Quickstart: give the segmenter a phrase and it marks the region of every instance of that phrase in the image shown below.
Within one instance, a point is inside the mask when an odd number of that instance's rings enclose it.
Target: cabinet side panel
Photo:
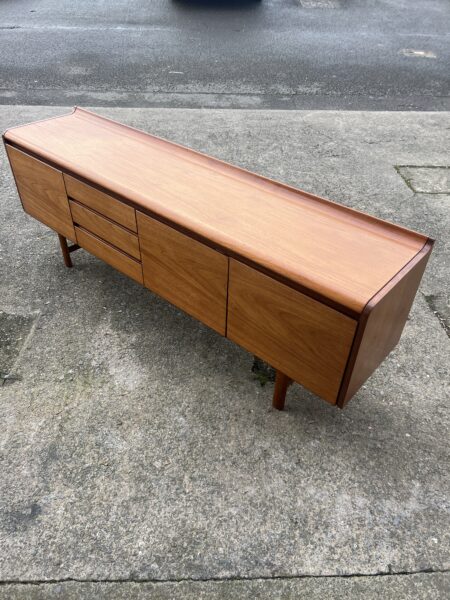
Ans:
[[[412,268],[382,296],[369,313],[366,322],[362,324],[362,334],[353,367],[344,381],[337,404],[343,407],[351,398],[380,364],[396,346],[400,338],[426,266],[431,251],[432,241],[426,244]]]
[[[67,238],[75,241],[75,235],[69,206],[62,173],[34,158],[6,144],[8,155],[24,210],[32,216]]]
[[[357,321],[231,258],[229,284],[227,337],[268,362],[277,369],[331,403],[335,403],[354,336]]]

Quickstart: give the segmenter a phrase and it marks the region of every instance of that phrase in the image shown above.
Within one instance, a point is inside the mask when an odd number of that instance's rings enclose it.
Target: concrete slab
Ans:
[[[178,110],[101,109],[104,114],[295,185],[420,230],[439,240],[400,345],[344,411],[336,410],[296,385],[289,390],[288,411],[280,413],[270,410],[271,382],[262,387],[252,372],[253,357],[81,250],[74,255],[75,269],[64,268],[55,235],[22,212],[2,153],[0,242],[2,246],[0,311],[40,317],[13,373],[21,379],[0,389],[1,451],[0,578],[3,582],[82,580],[164,581],[257,578],[374,575],[369,580],[391,580],[375,575],[449,569],[448,425],[450,341],[424,296],[449,294],[448,262],[449,226],[448,197],[417,195],[407,188],[393,166],[400,164],[445,164],[447,113],[338,113]],[[65,111],[57,108],[0,107],[0,129]],[[423,575],[422,586],[441,579]]]
[[[428,194],[450,194],[450,166],[398,166],[397,169],[399,173],[413,192]]]
[[[315,578],[241,581],[177,582],[160,583],[142,582],[109,583],[73,582],[38,584],[13,584],[0,587],[0,599],[17,600],[142,600],[146,599],[159,600],[247,600],[277,598],[285,600],[370,600],[405,600],[412,599],[441,600],[448,597],[450,592],[450,576],[445,573],[433,573],[393,576],[378,576],[346,578]]]

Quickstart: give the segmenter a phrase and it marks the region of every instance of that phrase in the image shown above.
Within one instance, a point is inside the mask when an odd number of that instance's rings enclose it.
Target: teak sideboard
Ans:
[[[70,114],[14,128],[3,134],[5,145],[24,210],[58,233],[66,266],[72,266],[70,252],[81,247],[272,365],[277,370],[273,405],[282,410],[288,385],[295,380],[328,402],[342,408],[398,342],[431,251],[433,239],[261,176],[78,108]]]

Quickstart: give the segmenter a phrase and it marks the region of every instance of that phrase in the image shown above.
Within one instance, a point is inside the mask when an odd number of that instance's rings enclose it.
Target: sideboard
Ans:
[[[325,400],[342,408],[399,341],[434,241],[428,237],[256,174],[76,107],[71,114],[9,129],[3,138],[24,211],[58,233],[65,264],[72,267],[71,252],[82,248],[272,365],[277,371],[272,405],[280,410],[284,406],[286,390],[294,380]]]

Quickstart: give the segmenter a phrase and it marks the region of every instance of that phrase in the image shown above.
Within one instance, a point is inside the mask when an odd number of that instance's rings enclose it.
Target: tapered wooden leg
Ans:
[[[274,390],[272,406],[278,410],[283,410],[285,405],[285,400],[286,394],[288,387],[292,384],[293,380],[281,372],[282,371],[277,370],[276,373],[275,385]]]
[[[73,266],[68,245],[67,244],[67,239],[63,236],[59,234],[58,235],[58,236],[64,261],[66,267],[70,268]]]

